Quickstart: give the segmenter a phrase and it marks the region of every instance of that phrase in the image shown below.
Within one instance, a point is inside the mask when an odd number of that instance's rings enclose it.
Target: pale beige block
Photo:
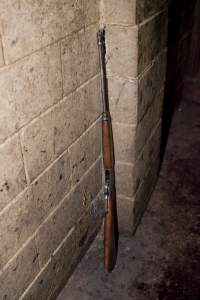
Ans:
[[[56,107],[55,112],[55,119],[54,123],[55,135],[54,137],[55,141],[55,151],[56,155],[60,154],[68,147],[79,137],[80,137],[87,128],[97,119],[100,114],[101,103],[100,102],[99,81],[99,77],[95,77],[85,85],[70,96],[66,98],[60,105]]]
[[[75,184],[80,181],[80,180],[83,175],[88,169],[96,160],[100,155],[101,153],[101,122],[99,121],[96,123],[77,141],[69,148],[70,158],[71,163],[72,173],[73,184]]]
[[[136,0],[123,0],[125,1],[117,0],[105,0],[104,3],[104,12],[103,10],[105,22],[107,24],[130,24],[134,25],[135,23],[136,9]]]
[[[113,133],[114,139],[115,157],[116,161],[131,162],[135,162],[136,158],[135,147],[136,149],[135,142],[136,132],[136,128],[137,127],[124,124],[117,123],[113,123]]]
[[[128,197],[133,197],[142,183],[145,175],[147,171],[152,164],[159,155],[160,149],[161,127],[161,123],[152,133],[143,149],[142,153],[137,160],[135,164],[131,164],[121,163],[117,162],[115,167],[116,171],[116,187],[118,195],[122,195]]]
[[[64,94],[66,95],[73,91],[97,73],[99,68],[98,55],[97,49],[96,34],[98,27],[97,25],[92,25],[84,30],[74,33],[65,39],[62,43],[62,54],[61,52],[62,60],[63,78],[63,82]]]
[[[41,221],[41,213],[37,206],[35,201],[34,201],[32,193],[32,189],[28,189],[22,194],[18,198],[13,204],[0,215],[0,239],[1,243],[0,252],[0,270],[8,261],[20,248],[23,244],[31,235],[36,229],[39,225]]]
[[[139,184],[138,180],[136,178],[134,171],[134,164],[122,163],[117,162],[115,166],[116,184],[116,189],[117,195],[122,195],[128,197],[133,197]]]
[[[138,96],[138,83],[136,80],[131,82],[126,80],[127,79],[119,78],[114,78],[110,77],[112,78],[108,78],[108,83],[109,99],[110,109],[113,123],[114,122],[120,122],[130,124],[137,124],[137,118]]]
[[[0,35],[0,66],[1,68],[4,64],[4,58],[3,47],[1,37]]]
[[[19,139],[19,137],[15,135],[10,139],[3,144],[0,145],[0,211],[16,197],[26,186],[26,180],[24,167],[22,157],[21,149]]]
[[[37,179],[32,185],[33,189],[33,196],[38,208],[43,218],[45,218],[58,204],[70,190],[72,182],[71,181],[71,173],[70,162],[68,153],[64,153],[60,158]]]
[[[167,12],[158,15],[151,19],[146,23],[142,24],[139,28],[138,35],[138,74],[140,74],[144,71],[147,66],[151,64],[152,61],[161,51],[163,49],[167,46],[167,33],[168,23]]]
[[[100,113],[99,86],[99,78],[95,76],[95,78],[60,103],[54,109],[40,117],[28,126],[22,131],[22,142],[25,161],[30,179],[33,180],[56,158],[61,154],[97,119]]]
[[[59,101],[62,97],[62,84],[61,75],[60,52],[59,45],[54,45],[32,55],[3,70],[0,73],[0,102],[1,100],[0,113],[1,117],[0,122],[0,141],[4,139],[13,132],[20,128],[49,107]]]
[[[131,26],[126,27],[115,25],[117,26],[107,26],[107,33],[106,37],[107,49],[107,71],[108,75],[115,75],[120,76],[126,78],[136,78],[138,71],[137,72],[138,66],[138,31],[137,27]]]
[[[34,240],[31,240],[23,249],[12,261],[3,271],[0,275],[0,299],[7,299],[18,300],[23,293],[32,281],[39,271],[38,254],[36,249]]]
[[[32,123],[21,132],[21,137],[23,154],[28,174],[30,181],[33,181],[55,158],[54,130],[54,118],[55,116],[51,110],[49,113],[39,118]]]
[[[84,16],[84,24],[87,26],[96,22],[99,22],[100,16],[100,1],[102,0],[83,0]]]
[[[81,216],[93,200],[95,199],[101,188],[101,160],[99,160],[90,171],[77,186],[64,200],[61,204],[51,216],[45,222],[42,226],[37,234],[36,238],[40,261],[43,266],[46,263],[55,249],[65,237],[72,226],[74,226],[77,221]]]
[[[84,22],[83,1],[81,0],[53,0],[35,1],[34,3],[31,1],[20,2],[16,0],[9,1],[5,0],[0,1],[0,19],[1,19],[4,37],[6,60],[7,64],[31,53],[36,50],[57,40],[83,27]]]

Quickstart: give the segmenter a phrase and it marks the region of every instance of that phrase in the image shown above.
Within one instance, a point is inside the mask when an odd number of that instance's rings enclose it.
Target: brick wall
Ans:
[[[100,224],[101,216],[100,210],[101,170],[100,112],[98,65],[98,57],[96,49],[96,32],[99,25],[99,1],[76,1],[72,0],[64,1],[33,1],[1,0],[0,6],[0,166],[0,300],[30,299],[46,300],[54,297],[63,280],[66,281],[76,264],[87,248],[91,239],[95,234]]]
[[[118,211],[120,226],[120,230],[133,232],[137,226],[156,181],[159,161],[162,107],[163,101],[166,66],[167,18],[167,1],[128,1],[104,1],[102,8],[102,18],[101,22],[105,24],[107,28],[107,66],[109,93],[114,135],[116,166],[116,178],[118,201]]]

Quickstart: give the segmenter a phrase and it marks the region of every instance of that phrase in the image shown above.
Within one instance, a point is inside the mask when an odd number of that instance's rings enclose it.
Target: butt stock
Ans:
[[[116,196],[115,183],[114,160],[114,148],[113,139],[112,126],[109,108],[108,90],[107,86],[106,69],[105,56],[106,52],[105,43],[105,30],[100,30],[97,34],[97,39],[99,54],[100,74],[100,78],[101,94],[103,110],[102,117],[102,142],[103,158],[103,162],[105,173],[104,195],[105,207],[104,232],[104,268],[106,272],[110,272],[114,269],[116,262],[117,257],[118,239],[118,226],[117,217]]]

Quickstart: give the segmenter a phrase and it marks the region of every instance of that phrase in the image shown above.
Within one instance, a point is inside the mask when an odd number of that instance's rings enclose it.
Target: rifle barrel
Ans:
[[[100,83],[101,95],[103,110],[103,114],[105,114],[109,111],[108,104],[108,92],[106,76],[106,68],[105,57],[106,53],[105,36],[105,31],[104,29],[100,29],[97,34],[98,51],[99,55],[100,69]]]

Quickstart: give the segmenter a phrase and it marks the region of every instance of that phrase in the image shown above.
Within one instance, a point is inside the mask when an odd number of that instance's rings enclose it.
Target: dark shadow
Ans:
[[[167,46],[168,50],[167,55],[167,60],[166,83],[165,90],[163,111],[162,120],[162,127],[161,150],[161,164],[163,159],[167,142],[172,119],[174,111],[180,103],[182,96],[184,85],[184,78],[188,61],[189,54],[190,48],[190,36],[184,39],[184,36],[186,36],[187,30],[192,30],[194,15],[194,9],[196,1],[172,0],[169,9],[168,37],[168,41]]]

